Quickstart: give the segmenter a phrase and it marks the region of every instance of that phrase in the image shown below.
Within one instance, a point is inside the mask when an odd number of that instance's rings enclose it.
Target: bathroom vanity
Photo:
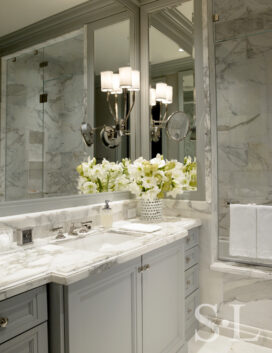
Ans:
[[[18,279],[16,283],[8,284],[0,286],[0,293],[8,297],[17,291],[18,295],[0,301],[0,317],[7,320],[7,326],[0,329],[0,353],[13,353],[23,352],[48,353],[114,352],[123,353],[135,352],[173,353],[186,352],[186,339],[195,324],[192,319],[198,296],[198,231],[201,221],[190,219],[176,219],[172,218],[161,223],[163,230],[147,235],[137,236],[109,233],[100,233],[81,239],[69,241],[32,250],[41,256],[43,250],[44,258],[40,259],[42,270],[48,260],[48,272],[39,275],[39,283],[43,282],[49,284],[27,291],[32,283],[34,287],[37,282],[37,274],[31,278]],[[14,254],[14,259],[10,258],[10,275],[12,278],[12,263],[18,255]],[[47,330],[49,338],[49,346],[47,349]],[[62,259],[62,267],[57,267]],[[65,263],[65,257],[70,260]]]

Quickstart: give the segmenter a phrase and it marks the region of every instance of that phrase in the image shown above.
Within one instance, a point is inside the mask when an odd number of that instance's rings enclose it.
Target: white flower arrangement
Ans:
[[[163,198],[165,195],[175,197],[187,190],[196,190],[197,185],[196,160],[192,161],[191,157],[185,157],[184,164],[174,160],[169,161],[163,159],[163,156],[158,154],[156,157],[150,160],[146,160],[141,157],[135,160],[132,164],[131,160],[125,159],[120,163],[108,162],[105,158],[101,164],[96,164],[95,158],[91,159],[77,167],[79,175],[78,187],[80,192],[85,194],[112,191],[121,191],[128,190],[140,199],[153,201],[154,200]]]

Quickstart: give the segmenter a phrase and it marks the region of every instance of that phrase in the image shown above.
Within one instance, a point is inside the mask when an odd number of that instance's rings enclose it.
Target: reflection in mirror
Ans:
[[[107,102],[107,93],[101,91],[101,72],[118,72],[120,67],[125,67],[130,66],[130,20],[126,20],[95,30],[94,35],[94,47],[95,95],[94,124],[95,132],[94,155],[99,163],[105,158],[110,161],[121,161],[122,159],[130,156],[130,142],[129,135],[125,135],[121,136],[119,131],[115,131],[109,127],[115,125],[115,121],[109,109]],[[116,94],[117,100],[117,108],[119,120],[121,118],[125,105],[124,106],[123,94]],[[114,106],[114,94],[109,94],[108,96],[112,105]],[[127,97],[128,101],[130,97],[128,93]],[[128,121],[128,130],[129,128],[129,119]],[[107,127],[103,128],[104,124]]]
[[[189,0],[174,8],[168,8],[152,13],[149,19],[149,35],[150,77],[151,143],[152,158],[158,153],[163,154],[165,158],[183,161],[185,156],[196,157],[196,144],[194,87],[193,32],[193,0]],[[178,112],[180,114],[172,114]]]
[[[5,151],[5,156],[1,160],[1,171],[3,171],[2,196],[2,201],[6,201],[66,195],[77,194],[77,176],[76,167],[88,154],[88,149],[84,143],[79,132],[80,124],[84,119],[85,110],[84,103],[84,40],[83,31],[78,31],[54,40],[31,50],[25,50],[9,58],[4,59],[3,84],[3,105],[5,114],[1,116],[1,151]]]

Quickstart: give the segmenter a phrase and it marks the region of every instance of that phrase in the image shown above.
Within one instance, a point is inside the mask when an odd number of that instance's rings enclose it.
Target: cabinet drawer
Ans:
[[[197,246],[190,249],[185,252],[185,270],[186,270],[191,267],[198,263],[198,252],[199,254],[198,246]]]
[[[196,290],[199,286],[199,270],[198,265],[196,265],[186,271],[185,274],[185,294],[186,298],[188,296]]]
[[[0,302],[0,318],[5,318],[8,320],[6,328],[0,328],[0,344],[32,328],[47,320],[47,301],[46,288],[47,287],[43,286],[16,296],[6,300]]]
[[[195,310],[196,308],[199,304],[199,290],[196,290],[195,292],[186,298],[185,303],[185,313],[186,325],[186,329],[190,326],[191,326],[194,321],[196,321],[195,314]]]
[[[189,230],[188,235],[185,241],[185,250],[191,249],[193,247],[197,245],[198,245],[198,238],[199,230],[200,229],[197,228]]]
[[[0,353],[48,353],[48,348],[47,327],[47,323],[38,326],[12,339],[0,345]]]

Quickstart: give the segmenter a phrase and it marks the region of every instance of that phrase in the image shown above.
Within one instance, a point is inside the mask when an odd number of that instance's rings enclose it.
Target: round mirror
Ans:
[[[166,130],[168,137],[174,140],[179,142],[183,140],[188,134],[190,126],[190,121],[188,115],[181,111],[177,111],[172,114],[167,118],[166,125]]]
[[[94,133],[92,128],[90,124],[85,122],[84,121],[81,125],[81,133],[85,142],[88,147],[91,147],[93,145],[94,141]]]
[[[120,145],[121,141],[121,135],[120,130],[117,129],[113,127],[107,126],[105,126],[101,131],[100,136],[103,143],[106,147],[112,149],[116,148]]]

